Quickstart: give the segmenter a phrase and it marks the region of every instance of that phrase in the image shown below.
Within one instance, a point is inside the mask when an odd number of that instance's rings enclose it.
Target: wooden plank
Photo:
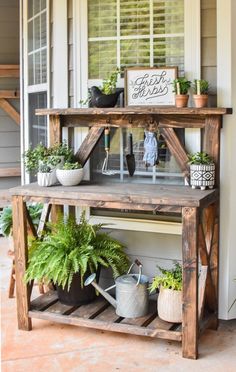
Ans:
[[[106,207],[113,204],[116,208],[127,209],[132,208],[132,205],[142,206],[138,209],[142,210],[143,204],[155,206],[154,209],[159,206],[191,206],[196,207],[213,202],[218,198],[218,190],[204,190],[206,191],[194,190],[189,187],[166,185],[155,185],[147,184],[144,189],[143,184],[129,184],[128,188],[126,183],[108,183],[100,184],[85,182],[77,186],[65,187],[61,186],[43,187],[33,184],[21,186],[11,189],[12,195],[20,195],[25,196],[25,199],[30,200],[34,197],[40,197],[43,201],[48,202],[58,200],[62,204],[69,204],[74,205],[79,204],[96,203],[97,206]]]
[[[157,332],[161,329],[166,330],[170,330],[170,329],[173,325],[173,323],[167,322],[161,319],[158,316],[146,327],[152,329],[154,333],[153,333],[154,335],[155,331]]]
[[[16,124],[20,125],[20,115],[17,111],[6,99],[2,98],[0,98],[0,108],[4,110],[15,122]]]
[[[166,143],[172,154],[175,158],[182,171],[185,175],[187,178],[189,175],[189,170],[187,153],[180,141],[173,128],[162,128],[161,133],[163,136]]]
[[[55,314],[67,315],[72,313],[78,306],[73,306],[64,304],[59,301],[56,302],[48,307],[45,311],[46,312],[52,313]]]
[[[182,224],[183,228],[182,237],[183,272],[183,318],[182,327],[183,325],[182,334],[182,349],[183,357],[193,359],[197,359],[198,355],[198,222],[199,224],[198,211],[196,208],[183,208],[182,215]]]
[[[161,329],[157,330],[150,329],[146,327],[141,327],[117,323],[113,323],[102,321],[96,319],[86,319],[78,317],[73,317],[70,315],[66,316],[59,314],[54,314],[47,312],[33,311],[29,311],[29,316],[33,318],[42,319],[59,323],[98,329],[106,331],[110,331],[123,333],[127,333],[135,335],[146,336],[155,338],[159,338],[171,340],[176,341],[181,341],[182,337],[180,332],[164,330]]]
[[[30,306],[30,310],[34,310],[43,311],[53,304],[58,301],[58,296],[56,291],[49,291],[44,294],[38,297],[32,301],[31,302]]]
[[[54,109],[36,109],[36,115],[99,115],[142,115],[144,114],[157,115],[163,114],[168,115],[174,115],[178,116],[183,115],[219,115],[232,114],[232,108],[215,108],[211,107],[200,108],[188,107],[184,108],[168,107],[160,107],[142,106],[138,107],[129,107],[117,108],[119,107],[111,108],[76,108]]]
[[[107,308],[96,317],[96,321],[102,321],[108,323],[113,323],[118,322],[123,319],[123,318],[117,315],[114,307],[110,305],[108,308]]]
[[[97,298],[96,300],[89,304],[80,306],[79,308],[72,313],[71,314],[72,318],[74,316],[78,317],[87,318],[94,318],[109,306],[109,304],[105,299],[101,298]]]
[[[0,98],[9,99],[19,99],[20,97],[20,91],[18,90],[0,90]]]
[[[149,302],[149,310],[147,315],[141,317],[135,318],[124,318],[121,322],[122,324],[126,324],[140,326],[146,326],[154,320],[157,316],[157,301],[153,301],[153,300]]]
[[[14,77],[18,78],[19,76],[19,65],[4,64],[6,65],[1,64],[0,67],[0,77]]]
[[[25,215],[27,220],[27,224],[29,228],[28,231],[30,231],[30,232],[34,238],[37,238],[37,232],[35,227],[32,221],[32,219],[28,210],[26,206],[26,205],[24,206],[25,210]]]
[[[12,200],[11,193],[10,194],[9,189],[5,190],[0,190],[0,208],[2,208],[11,204],[11,198]]]
[[[30,285],[27,285],[24,280],[24,276],[28,259],[27,234],[26,211],[26,207],[22,197],[18,196],[14,196],[12,201],[13,215],[13,232],[15,255],[15,262],[16,284],[17,310],[18,324],[18,328],[24,330],[32,330],[32,325],[31,320],[28,315],[28,313],[30,306]]]
[[[203,221],[204,233],[206,245],[206,247],[209,257],[211,254],[212,241],[213,237],[214,229],[216,210],[216,206],[213,204],[211,204],[203,210],[203,217],[202,215]]]
[[[80,162],[82,166],[84,166],[91,155],[96,145],[103,133],[104,129],[105,128],[94,127],[89,130],[89,131],[86,137],[82,143],[79,149],[75,155],[76,158],[78,162]]]
[[[50,213],[51,211],[51,207],[52,205],[48,203],[47,203],[45,204],[44,204],[40,218],[39,225],[38,223],[37,233],[38,237],[41,237],[43,231],[44,231],[47,221],[48,223]]]
[[[202,266],[201,269],[199,280],[199,287],[198,306],[198,314],[199,320],[202,319],[204,311],[205,298],[206,292],[206,281],[208,273],[208,266]]]
[[[211,325],[211,329],[217,330],[218,326],[218,322],[219,324],[218,317],[218,307],[219,287],[219,220],[217,217],[217,219],[214,226],[214,233],[212,243],[210,262],[210,269],[211,277],[214,289],[214,293],[216,298],[215,301],[215,305],[212,301],[213,308],[214,307],[215,318],[215,322],[213,323],[212,321]]]
[[[21,168],[19,167],[12,167],[10,168],[0,168],[0,177],[17,177],[21,176]]]

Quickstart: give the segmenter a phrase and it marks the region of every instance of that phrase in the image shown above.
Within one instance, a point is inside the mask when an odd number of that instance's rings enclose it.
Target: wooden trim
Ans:
[[[19,74],[20,68],[20,66],[18,65],[13,65],[9,64],[7,65],[0,65],[0,77],[12,77],[19,78],[20,72]]]
[[[22,197],[18,196],[14,196],[12,200],[13,216],[13,232],[15,255],[15,260],[16,264],[15,266],[16,282],[17,304],[18,328],[24,330],[32,330],[32,325],[31,320],[28,315],[30,304],[30,285],[27,285],[24,280],[24,276],[28,259],[27,234],[27,225],[26,206],[24,202]]]
[[[0,98],[0,108],[4,110],[16,123],[16,124],[20,125],[20,115],[16,110],[6,99],[2,98]]]
[[[0,90],[0,98],[11,99],[19,99],[20,97],[20,91],[18,90]]]
[[[94,127],[92,127],[89,131],[86,137],[82,143],[79,149],[75,155],[76,158],[78,162],[80,162],[82,166],[84,166],[91,155],[95,147],[102,135],[104,131],[104,128]]]
[[[62,132],[61,127],[60,116],[58,115],[50,115],[49,120],[49,142],[50,146],[52,146],[57,143],[57,144],[61,143],[62,139]]]
[[[3,177],[16,177],[21,176],[21,171],[20,167],[14,167],[10,168],[0,168],[0,178]]]

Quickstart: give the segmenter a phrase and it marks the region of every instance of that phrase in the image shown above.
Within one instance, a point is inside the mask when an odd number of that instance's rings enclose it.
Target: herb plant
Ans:
[[[177,262],[174,264],[174,268],[169,270],[161,268],[162,267],[157,266],[159,270],[160,270],[162,275],[158,276],[155,276],[152,283],[149,288],[150,292],[153,292],[161,286],[165,289],[170,289],[179,291],[182,290],[182,269],[181,265]]]
[[[3,235],[7,237],[12,234],[12,227],[13,223],[12,216],[12,208],[13,207],[9,206],[3,209],[0,213],[0,228]],[[32,205],[28,205],[27,207],[33,223],[35,227],[37,227],[41,216],[43,206],[41,205],[43,204],[37,203],[39,204]]]
[[[80,163],[79,162],[69,163],[71,162],[66,162],[63,166],[63,168],[61,169],[66,170],[70,170],[81,169],[82,167]]]
[[[116,89],[116,87],[118,76],[120,72],[120,70],[118,67],[115,72],[111,73],[111,74],[108,79],[107,79],[102,82],[102,86],[101,89],[102,93],[106,94],[106,95],[115,93]]]
[[[187,80],[185,77],[181,77],[176,79],[173,81],[173,92],[176,94],[180,94],[185,95],[187,94],[189,89],[191,86],[191,81]]]
[[[194,94],[198,94],[197,90],[198,90],[197,88],[197,84],[199,84],[200,92],[200,94],[208,94],[209,86],[209,85],[208,81],[201,79],[203,80],[199,80],[195,79],[193,85]]]
[[[196,152],[196,153],[188,155],[189,162],[190,166],[192,164],[198,165],[202,164],[204,165],[208,165],[213,163],[213,159],[205,152]]]
[[[44,163],[40,163],[38,169],[40,173],[51,173],[52,171],[51,166],[46,163],[42,162]]]
[[[100,232],[100,229],[104,226],[101,224],[91,225],[85,218],[84,212],[78,225],[74,217],[69,217],[64,221],[62,215],[56,224],[49,225],[50,231],[44,237],[42,241],[38,240],[33,240],[29,248],[29,264],[24,278],[28,282],[34,279],[40,280],[44,279],[46,283],[51,281],[55,284],[65,287],[69,290],[74,273],[80,272],[81,276],[81,286],[83,286],[83,277],[86,271],[96,272],[98,265],[112,268],[114,277],[116,277],[126,272],[129,266],[129,261],[124,251],[124,246],[117,240],[111,237],[108,233]]]

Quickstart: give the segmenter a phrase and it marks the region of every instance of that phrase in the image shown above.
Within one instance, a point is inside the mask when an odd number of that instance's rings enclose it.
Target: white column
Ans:
[[[236,230],[235,226],[236,214],[236,195],[235,191],[236,179],[236,169],[235,165],[236,157],[236,128],[235,124],[236,118],[236,113],[224,117],[221,139],[221,218],[220,241],[220,262],[219,299],[220,303],[219,316],[222,319],[232,319],[236,317],[236,303],[229,312],[230,307],[236,297],[236,284],[233,280],[236,276]],[[217,0],[217,84],[218,106],[235,107],[236,99],[236,73],[235,69],[236,63],[236,26],[235,22],[236,12],[236,0]]]

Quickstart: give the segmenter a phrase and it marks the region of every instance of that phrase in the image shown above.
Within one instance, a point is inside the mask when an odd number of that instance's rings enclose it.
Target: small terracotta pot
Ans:
[[[208,96],[207,94],[201,95],[195,95],[197,94],[193,95],[194,103],[195,103],[195,107],[198,108],[206,107],[208,103]]]
[[[175,95],[175,106],[179,108],[187,107],[188,103],[189,95],[185,95],[181,94],[179,95]]]

